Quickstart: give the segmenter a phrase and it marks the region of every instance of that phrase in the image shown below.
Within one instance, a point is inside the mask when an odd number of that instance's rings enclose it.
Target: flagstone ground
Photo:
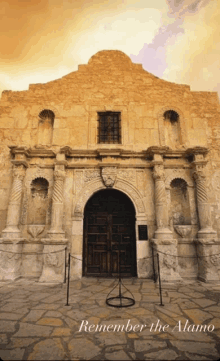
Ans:
[[[163,300],[164,306],[160,306],[160,302],[158,285],[149,280],[133,279],[126,279],[122,281],[135,297],[136,302],[134,306],[128,308],[118,309],[107,306],[105,302],[106,296],[117,281],[108,279],[93,279],[84,278],[80,281],[74,281],[70,283],[70,291],[69,306],[66,306],[66,284],[41,284],[33,281],[20,279],[14,282],[8,283],[4,282],[0,283],[0,357],[4,360],[163,360],[218,360],[220,356],[220,285],[195,282],[168,284],[163,284]],[[83,320],[88,321],[88,325],[127,325],[129,319],[132,325],[139,324],[147,325],[142,332],[79,332],[80,326]],[[214,332],[183,332],[183,328],[187,319],[189,324],[215,325]],[[168,324],[170,326],[163,332],[150,332],[151,323],[155,323],[159,320],[162,325]],[[181,322],[182,331],[177,327],[172,331],[175,326]]]

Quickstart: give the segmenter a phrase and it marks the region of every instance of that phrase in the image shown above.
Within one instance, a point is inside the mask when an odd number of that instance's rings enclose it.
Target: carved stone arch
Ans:
[[[72,216],[75,217],[82,217],[83,215],[84,209],[87,202],[92,195],[100,190],[106,189],[106,188],[103,184],[103,182],[99,179],[95,179],[97,180],[92,181],[83,188],[76,202],[76,204],[73,210]],[[134,186],[122,180],[117,180],[115,184],[112,188],[120,191],[126,194],[131,200],[134,206],[136,212],[136,216],[140,214],[142,215],[145,213],[145,209],[144,204],[142,200],[141,194],[139,192]]]
[[[38,117],[41,112],[45,109],[47,109],[53,111],[54,115],[55,113],[55,118],[61,117],[60,116],[59,111],[58,111],[56,107],[55,107],[49,103],[46,103],[46,102],[40,106],[39,105],[36,109],[36,116]]]
[[[186,128],[186,124],[184,114],[182,110],[177,107],[172,103],[170,103],[165,106],[161,108],[157,115],[159,131],[160,142],[161,146],[166,146],[165,141],[164,122],[164,113],[167,111],[172,110],[179,114],[179,122],[181,135],[181,139],[182,147],[187,141]]]
[[[187,184],[188,187],[194,187],[194,184],[192,179],[188,175],[184,174],[184,170],[175,170],[175,174],[171,174],[166,177],[165,182],[165,186],[168,190],[170,187],[171,182],[175,179],[180,179],[184,180]]]
[[[48,181],[49,185],[48,190],[52,185],[53,177],[49,175],[47,171],[44,169],[38,167],[30,169],[32,170],[30,176],[27,176],[27,180],[26,185],[29,189],[30,187],[30,186],[34,179],[39,178],[44,178]]]

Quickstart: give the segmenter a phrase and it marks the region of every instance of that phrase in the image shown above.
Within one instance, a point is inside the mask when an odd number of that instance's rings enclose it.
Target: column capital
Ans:
[[[24,165],[18,164],[20,165],[14,165],[13,168],[13,177],[18,179],[22,181],[24,179],[26,171],[26,169]]]
[[[64,180],[66,174],[64,170],[56,170],[55,169],[54,174],[55,181],[58,180]]]
[[[192,175],[196,182],[198,180],[204,180],[205,182],[206,178],[206,173],[204,168],[203,167],[200,167],[196,168]]]
[[[161,180],[165,181],[165,176],[163,164],[155,164],[154,167],[153,172],[153,176],[154,180]]]

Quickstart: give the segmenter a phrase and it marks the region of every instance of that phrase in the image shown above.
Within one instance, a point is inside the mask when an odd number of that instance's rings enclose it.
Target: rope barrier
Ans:
[[[57,253],[65,250],[65,247],[64,249],[57,251],[47,252],[43,253],[29,252],[23,252],[17,253],[19,252],[14,252],[2,250],[0,250],[0,252],[6,253],[17,254],[24,254],[35,255],[46,254]]]

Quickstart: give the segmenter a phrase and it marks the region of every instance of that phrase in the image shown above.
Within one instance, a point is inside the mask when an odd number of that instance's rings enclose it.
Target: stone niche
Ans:
[[[24,278],[39,278],[42,272],[43,262],[43,254],[44,245],[41,241],[41,238],[44,237],[50,223],[51,203],[51,184],[49,184],[48,170],[44,171],[35,170],[30,168],[27,173],[26,185],[24,195],[21,220],[22,224],[23,233],[25,237],[25,241],[23,247],[23,252],[25,253],[30,252],[34,254],[22,254],[22,262],[21,273]]]
[[[179,115],[176,111],[172,110],[167,110],[164,114],[164,128],[165,144],[173,149],[177,149],[182,142],[181,135],[180,123],[179,120]]]
[[[190,205],[189,188],[187,183],[184,179],[176,178],[171,181],[170,186],[170,218],[173,229],[175,236],[178,240],[178,257],[179,272],[181,277],[186,278],[196,278],[198,273],[198,264],[196,254],[196,249],[194,241],[193,243],[192,231],[191,212]]]

